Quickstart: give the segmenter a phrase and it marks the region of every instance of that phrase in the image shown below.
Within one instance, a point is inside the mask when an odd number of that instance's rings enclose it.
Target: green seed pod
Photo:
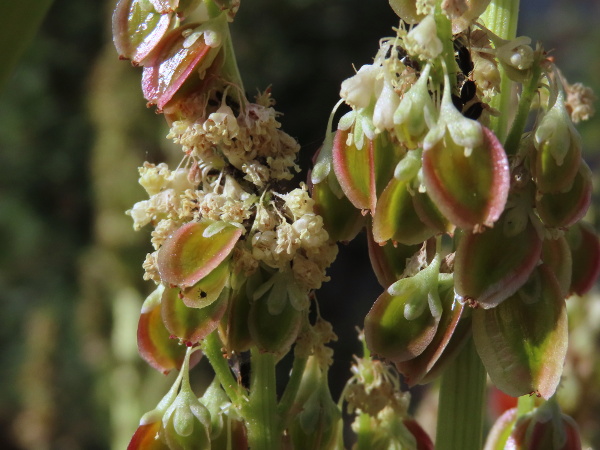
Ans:
[[[571,286],[569,292],[579,295],[583,295],[591,289],[600,273],[600,243],[597,235],[592,227],[588,223],[581,222],[570,228],[566,236],[571,249],[572,263],[572,277]]]
[[[138,323],[137,336],[138,350],[143,359],[152,367],[166,374],[172,370],[181,367],[186,351],[186,347],[180,344],[178,340],[169,338],[171,334],[166,328],[161,315],[161,300],[164,290],[164,286],[160,285],[144,302]]]
[[[513,430],[507,440],[506,447],[517,450],[544,450],[548,449],[559,450],[581,450],[582,445],[578,426],[572,418],[562,413],[555,399],[545,403],[532,412],[518,419]]]
[[[573,225],[584,217],[591,203],[592,191],[592,186],[591,171],[585,162],[581,160],[581,164],[578,172],[574,179],[570,188],[567,192],[540,194],[536,197],[536,209],[538,214],[544,225],[550,228],[565,228]]]
[[[228,258],[234,246],[239,239],[242,233],[241,229],[223,222],[201,221],[203,222],[189,222],[178,229],[165,241],[159,250],[157,260],[157,267],[162,280],[167,285],[174,285],[183,288],[193,286]]]
[[[470,149],[457,144],[449,137],[440,139],[426,148],[423,154],[423,177],[427,192],[437,207],[450,222],[461,228],[470,229],[483,225],[491,227],[502,214],[507,199],[510,182],[508,161],[502,146],[494,134],[483,126],[483,138],[480,144]]]
[[[390,239],[401,244],[408,245],[412,245],[420,243],[432,237],[437,231],[430,228],[422,222],[414,207],[412,195],[409,189],[409,182],[403,182],[393,177],[381,195],[378,201],[378,206],[373,216],[373,226],[372,230],[375,241],[382,244]]]
[[[507,394],[515,397],[533,393],[547,399],[554,394],[560,380],[567,349],[568,333],[566,306],[557,281],[550,268],[543,264],[534,271],[527,284],[516,293],[493,309],[477,309],[473,311],[473,336],[477,350],[493,383]]]
[[[412,277],[404,278],[391,285],[375,302],[373,306],[365,318],[364,330],[367,346],[373,354],[398,362],[409,360],[421,354],[433,340],[439,323],[441,312],[441,306],[438,291],[438,280],[440,259],[438,255],[428,267]]]
[[[196,344],[216,329],[227,308],[230,293],[230,289],[223,290],[219,298],[209,305],[202,308],[191,308],[185,305],[182,299],[181,291],[177,288],[166,288],[163,294],[161,304],[161,314],[166,327],[172,335],[180,339],[188,345]]]
[[[507,223],[506,214],[493,228],[487,229],[481,233],[462,233],[457,247],[454,264],[455,274],[454,278],[456,293],[468,301],[473,302],[486,309],[495,307],[518,290],[527,280],[540,258],[542,243],[537,231],[531,222],[527,221],[526,227],[515,235],[510,235],[504,230]]]
[[[145,59],[160,42],[165,35],[176,23],[175,16],[172,12],[164,13],[156,10],[151,3],[143,0],[120,0],[116,6],[112,19],[113,41],[121,59],[131,59],[132,63],[139,64]]]

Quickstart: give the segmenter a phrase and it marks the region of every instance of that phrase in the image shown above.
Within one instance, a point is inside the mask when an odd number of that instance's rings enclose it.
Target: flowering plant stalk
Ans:
[[[143,304],[138,327],[138,347],[143,358],[160,372],[180,371],[175,383],[156,408],[143,416],[128,448],[344,449],[342,406],[346,403],[358,449],[433,449],[432,440],[408,413],[410,394],[401,389],[399,373],[409,386],[428,383],[442,375],[436,449],[478,449],[482,446],[483,406],[486,372],[496,386],[512,397],[535,396],[550,402],[534,410],[534,402],[521,401],[521,407],[496,424],[485,448],[539,448],[551,441],[556,448],[575,448],[578,437],[574,423],[561,413],[555,398],[566,354],[568,331],[565,298],[588,291],[600,270],[600,244],[588,226],[580,223],[591,201],[591,172],[581,157],[581,143],[573,123],[591,116],[590,92],[581,85],[569,85],[542,47],[516,35],[518,0],[389,0],[400,21],[392,36],[381,40],[375,59],[342,83],[340,95],[348,110],[333,129],[333,113],[308,183],[293,184],[299,145],[281,129],[269,90],[248,100],[238,71],[229,28],[240,5],[236,0],[119,0],[113,16],[114,43],[121,57],[143,67],[142,86],[146,101],[164,115],[171,129],[167,137],[182,147],[182,160],[176,168],[146,163],[140,169],[140,183],[150,196],[128,211],[136,229],[151,224],[153,252],[144,261],[145,278],[158,286]],[[328,278],[326,271],[337,255],[336,241],[349,241],[366,228],[371,263],[384,290],[364,319],[363,351],[338,402],[333,401],[327,376],[333,358],[328,343],[336,339],[332,325],[320,317],[314,293]],[[189,371],[203,354],[215,371],[215,380],[201,397],[192,390]],[[295,360],[282,397],[276,395],[275,366],[290,351]],[[247,385],[230,369],[241,354],[250,355],[251,380]],[[521,96],[515,105],[511,93],[517,88]]]

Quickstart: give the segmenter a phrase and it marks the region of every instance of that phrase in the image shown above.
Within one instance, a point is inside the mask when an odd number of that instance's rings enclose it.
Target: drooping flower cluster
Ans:
[[[500,39],[476,20],[490,2],[440,2],[399,0],[389,2],[402,19],[394,37],[383,39],[372,64],[364,65],[341,85],[340,97],[350,109],[339,121],[335,135],[324,144],[312,173],[313,195],[330,234],[340,240],[350,240],[366,224],[372,265],[385,291],[375,302],[365,321],[366,342],[373,353],[394,363],[410,384],[431,381],[471,335],[493,383],[513,396],[535,393],[549,399],[559,383],[567,347],[566,296],[588,290],[599,272],[600,247],[594,233],[580,223],[591,201],[591,174],[581,155],[581,143],[573,123],[592,114],[591,93],[581,85],[568,85],[540,45],[532,47],[530,38]],[[495,98],[500,94],[500,68],[522,92],[511,124]],[[507,136],[496,136],[500,121],[509,126]],[[526,128],[531,111],[536,117],[533,127]],[[578,258],[592,263],[583,267]]]
[[[167,137],[182,147],[182,159],[177,168],[146,163],[139,169],[141,183],[150,198],[136,203],[129,212],[136,230],[151,224],[153,250],[144,261],[145,277],[159,285],[143,304],[138,329],[138,347],[148,363],[162,372],[181,369],[179,380],[150,417],[143,420],[129,448],[141,448],[155,438],[173,449],[193,443],[196,448],[220,438],[218,430],[208,422],[217,418],[210,409],[211,398],[195,399],[187,381],[191,353],[212,333],[217,332],[224,351],[231,356],[253,348],[282,357],[297,339],[301,329],[308,330],[309,293],[328,280],[325,271],[337,255],[337,245],[329,237],[305,185],[292,189],[289,182],[299,170],[296,161],[299,144],[281,129],[269,90],[259,95],[253,103],[245,98],[231,49],[227,23],[237,11],[238,2],[159,1],[120,0],[113,16],[115,43],[120,55],[143,67],[142,89],[146,100],[164,114],[171,128]],[[204,21],[194,24],[179,24],[197,6]],[[228,418],[236,423],[240,404],[229,409]],[[224,395],[218,384],[206,397]],[[325,376],[322,389],[328,389]],[[241,433],[245,443],[244,424]]]

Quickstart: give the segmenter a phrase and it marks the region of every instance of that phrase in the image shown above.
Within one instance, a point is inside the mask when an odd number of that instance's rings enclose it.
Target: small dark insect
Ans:
[[[455,58],[457,64],[459,68],[464,75],[468,77],[473,70],[474,66],[471,56],[470,45],[468,42],[468,36],[466,39],[459,36],[453,42],[454,48],[456,53]]]
[[[481,102],[477,102],[468,107],[465,111],[462,112],[464,116],[470,119],[477,120],[481,115],[483,111],[483,106]]]
[[[463,105],[466,104],[475,97],[477,89],[475,82],[471,80],[466,80],[463,85],[460,92],[460,100],[462,101]]]
[[[207,297],[207,293],[205,291],[201,290],[200,289],[199,296],[202,300],[203,299]]]

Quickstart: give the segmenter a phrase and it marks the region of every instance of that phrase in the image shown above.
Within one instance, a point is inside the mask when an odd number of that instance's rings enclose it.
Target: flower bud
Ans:
[[[396,93],[389,79],[384,79],[383,83],[383,87],[377,99],[373,112],[373,124],[378,131],[391,130],[394,128],[394,114],[400,102],[400,98]]]
[[[327,368],[322,368],[317,357],[311,355],[307,361],[293,409],[299,411],[290,426],[290,434],[294,449],[299,450],[305,449],[310,450],[315,449],[332,450],[338,448],[338,427],[341,417],[341,413],[331,396],[327,380]]]
[[[507,440],[506,444],[506,448],[513,448],[516,450],[544,450],[548,449],[559,450],[580,450],[582,447],[578,426],[572,418],[562,413],[555,398],[554,398],[539,407],[534,411],[518,419],[513,430]]]
[[[165,413],[162,420],[164,431],[165,439],[170,449],[174,450],[179,449],[185,450],[190,449],[196,449],[200,450],[210,448],[210,414],[208,410],[197,398],[186,383],[184,383],[181,391]]]
[[[534,145],[537,150],[533,167],[533,174],[538,190],[544,193],[554,193],[563,192],[571,187],[581,164],[581,144],[579,135],[572,124],[564,103],[564,95],[561,90],[553,106],[544,115],[534,134]]]
[[[530,77],[530,70],[535,60],[535,51],[530,47],[531,39],[528,37],[522,36],[509,41],[505,41],[492,36],[492,40],[496,42],[496,56],[506,71],[508,77],[514,81],[522,82]]]
[[[427,64],[423,70],[418,80],[403,96],[393,116],[396,135],[400,141],[404,143],[410,148],[415,148],[417,144],[425,135],[427,131],[427,123],[433,123],[435,116],[433,101],[428,90],[428,80],[431,65]]]

